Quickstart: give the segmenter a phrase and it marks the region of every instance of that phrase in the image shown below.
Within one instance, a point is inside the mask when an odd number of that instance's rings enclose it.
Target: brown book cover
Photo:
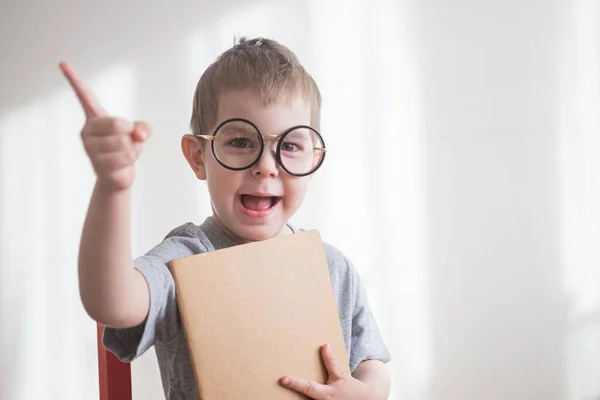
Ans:
[[[200,395],[203,400],[301,399],[305,397],[280,385],[280,378],[286,375],[295,376],[323,383],[327,381],[327,372],[322,361],[320,347],[327,343],[331,344],[335,356],[349,373],[345,346],[323,244],[318,231],[304,231],[298,233],[200,254],[171,261],[170,266],[175,282],[179,309],[189,348]]]

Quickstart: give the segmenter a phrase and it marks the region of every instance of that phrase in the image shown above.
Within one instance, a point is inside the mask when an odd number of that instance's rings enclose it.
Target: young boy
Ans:
[[[195,399],[199,396],[177,307],[174,284],[167,265],[169,260],[281,235],[293,234],[296,230],[287,223],[302,203],[311,178],[323,161],[325,150],[319,129],[321,99],[318,87],[290,50],[274,41],[260,38],[252,40],[243,39],[217,59],[200,78],[195,94],[191,122],[192,135],[183,135],[181,143],[183,153],[197,178],[207,181],[213,212],[201,225],[187,223],[172,230],[160,244],[132,262],[130,226],[130,189],[134,179],[134,164],[150,134],[149,127],[142,122],[132,123],[106,114],[72,67],[62,62],[61,68],[79,98],[87,120],[80,134],[97,177],[81,239],[79,259],[79,279],[81,299],[86,310],[93,319],[106,326],[103,341],[105,346],[123,361],[130,362],[155,345],[165,396],[169,399]],[[349,359],[351,375],[340,372],[339,361],[326,344],[321,351],[329,376],[327,384],[309,382],[300,377],[281,377],[281,384],[315,399],[375,400],[388,398],[390,382],[385,365],[391,358],[379,333],[359,277],[347,258],[331,245],[324,245]]]

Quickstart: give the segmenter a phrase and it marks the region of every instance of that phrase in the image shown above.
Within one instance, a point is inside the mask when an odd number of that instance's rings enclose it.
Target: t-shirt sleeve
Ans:
[[[378,360],[386,363],[391,361],[391,355],[384,342],[376,321],[371,310],[367,296],[360,277],[355,269],[351,267],[352,281],[352,288],[354,296],[354,303],[352,320],[350,361],[350,367],[352,372],[362,362],[368,360]]]
[[[138,326],[124,329],[110,328],[105,328],[103,336],[103,343],[107,350],[112,351],[122,362],[131,362],[143,354],[157,342],[167,340],[179,333],[182,328],[177,306],[174,280],[168,266],[168,262],[174,259],[189,256],[202,251],[197,238],[190,236],[185,236],[185,231],[182,236],[167,237],[164,241],[142,256],[134,260],[134,267],[141,272],[149,286],[150,302],[149,312],[145,321]]]

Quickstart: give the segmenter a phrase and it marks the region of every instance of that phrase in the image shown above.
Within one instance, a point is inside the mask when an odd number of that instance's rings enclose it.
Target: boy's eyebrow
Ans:
[[[291,138],[295,140],[311,141],[311,138],[310,132],[311,131],[305,130],[309,132],[301,132],[297,130],[292,132],[287,136],[287,138]]]
[[[239,133],[248,134],[259,134],[258,130],[248,123],[238,121],[236,122],[229,122],[222,126],[217,132],[223,132],[231,134]],[[310,141],[314,139],[314,134],[310,128],[298,127],[294,131],[289,133],[287,137],[297,139],[306,139],[306,141]],[[260,133],[264,137],[269,137],[273,138],[281,136],[291,128],[286,128],[280,132],[272,134],[261,132]]]
[[[249,126],[246,126],[226,125],[221,128],[220,128],[218,132],[222,132],[221,131],[229,133],[244,133],[257,134],[258,132],[253,127]]]

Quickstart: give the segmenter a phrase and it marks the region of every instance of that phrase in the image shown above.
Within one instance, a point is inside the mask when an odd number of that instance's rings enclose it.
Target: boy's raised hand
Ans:
[[[70,84],[79,100],[85,114],[86,122],[81,132],[82,140],[97,177],[97,184],[104,189],[111,191],[119,191],[127,189],[132,185],[135,175],[134,165],[142,149],[143,145],[150,135],[150,130],[147,124],[140,122],[132,123],[123,119],[111,116],[102,108],[89,87],[85,84],[73,67],[67,63],[61,61],[60,68]]]
[[[371,400],[372,396],[370,396],[369,387],[363,382],[346,373],[341,371],[329,345],[322,346],[322,355],[329,377],[327,384],[322,384],[295,377],[283,377],[280,382],[286,387],[294,390],[316,400]]]

